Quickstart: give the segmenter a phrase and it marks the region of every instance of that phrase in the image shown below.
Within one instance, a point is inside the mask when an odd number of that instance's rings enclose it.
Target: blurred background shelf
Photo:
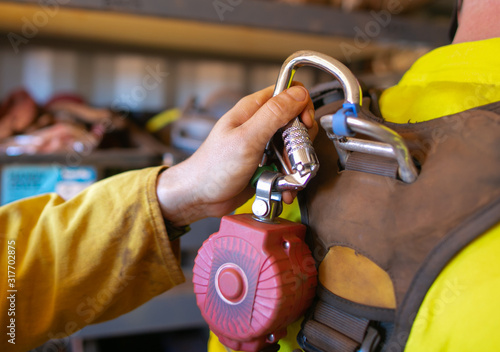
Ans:
[[[318,50],[343,62],[358,76],[385,87],[395,83],[416,58],[435,47],[448,43],[447,32],[453,0],[432,1],[417,11],[398,15],[383,11],[359,11],[349,12],[324,4],[295,4],[273,1],[247,0],[189,0],[181,1],[137,0],[56,0],[50,1],[0,0],[0,100],[19,85],[27,86],[37,102],[44,102],[59,91],[72,91],[82,96],[90,105],[103,107],[122,102],[122,96],[141,84],[141,80],[152,68],[160,73],[158,85],[154,90],[149,90],[143,99],[126,102],[129,110],[156,112],[167,107],[182,107],[193,97],[198,98],[201,105],[211,93],[221,88],[234,90],[243,95],[263,88],[274,83],[281,64],[292,52],[305,49]],[[297,78],[308,87],[330,78],[318,71],[306,69],[299,70]],[[217,11],[216,4],[222,3],[229,7]]]
[[[293,4],[270,1],[246,0],[237,1],[219,0],[212,1],[194,0],[172,1],[138,0],[71,0],[50,3],[63,5],[47,5],[51,11],[45,24],[39,28],[39,37],[92,41],[150,48],[187,51],[246,58],[282,60],[292,52],[306,48],[318,50],[335,57],[345,56],[341,46],[350,45],[362,49],[352,54],[353,60],[373,55],[374,51],[393,49],[399,46],[426,46],[433,47],[446,44],[448,40],[447,35],[448,22],[433,15],[443,10],[436,10],[429,15],[416,17],[395,15],[388,12],[345,12],[331,6],[311,4]],[[42,7],[37,1],[2,1],[0,5],[0,31],[20,33],[24,24],[22,17],[42,23]],[[367,37],[368,43],[361,43],[360,31]]]

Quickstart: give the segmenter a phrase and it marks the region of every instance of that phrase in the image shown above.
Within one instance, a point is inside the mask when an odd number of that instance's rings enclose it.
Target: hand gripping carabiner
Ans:
[[[319,168],[319,162],[309,137],[307,129],[302,123],[298,116],[285,126],[282,135],[285,147],[291,167],[291,171],[278,153],[272,139],[268,143],[260,165],[265,166],[267,160],[267,156],[274,153],[279,159],[286,174],[273,178],[272,189],[277,192],[282,192],[286,190],[302,190],[316,174]],[[345,97],[344,109],[357,112],[361,103],[361,89],[357,80],[350,70],[340,62],[328,56],[318,52],[305,50],[297,52],[288,57],[283,64],[277,79],[273,95],[274,97],[290,87],[294,76],[298,68],[305,66],[315,67],[329,73],[339,80],[344,89]],[[272,221],[272,212],[268,211],[265,216],[258,211],[253,214],[262,221]],[[264,209],[263,200],[261,196],[256,200],[255,209]],[[267,199],[267,204],[272,204],[271,199]],[[269,180],[265,179],[267,188]]]
[[[314,177],[319,168],[319,163],[308,134],[307,130],[298,117],[286,125],[282,134],[286,150],[291,166],[291,173],[279,177],[276,181],[275,187],[277,191],[294,190],[299,190],[304,188],[312,177]],[[277,80],[273,95],[274,97],[289,87],[298,68],[305,66],[310,66],[318,68],[331,74],[339,80],[344,89],[345,95],[345,103],[354,106],[359,106],[361,103],[361,90],[358,82],[355,77],[347,67],[338,61],[324,54],[313,51],[298,51],[287,58],[283,64]],[[272,148],[273,148],[271,140],[267,147],[261,165],[265,164],[267,156]]]

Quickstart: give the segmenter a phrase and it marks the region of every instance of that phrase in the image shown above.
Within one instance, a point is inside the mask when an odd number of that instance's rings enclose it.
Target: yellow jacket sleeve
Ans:
[[[0,296],[0,323],[4,332],[0,340],[0,351],[27,351],[52,338],[61,338],[71,334],[89,324],[109,320],[134,309],[155,296],[184,281],[184,277],[178,263],[179,241],[169,242],[163,219],[156,197],[156,180],[162,168],[158,167],[124,173],[96,183],[71,200],[65,201],[55,194],[39,196],[9,204],[0,208]]]

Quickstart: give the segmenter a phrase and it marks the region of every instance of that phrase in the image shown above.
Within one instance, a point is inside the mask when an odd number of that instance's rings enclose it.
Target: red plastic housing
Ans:
[[[317,284],[317,273],[314,260],[308,247],[304,242],[305,226],[282,219],[276,224],[269,224],[254,220],[250,213],[223,217],[221,221],[220,230],[208,238],[198,252],[193,271],[193,283],[198,305],[211,330],[217,335],[222,343],[231,349],[252,352],[260,350],[270,343],[274,343],[286,335],[286,327],[302,315],[312,302]]]

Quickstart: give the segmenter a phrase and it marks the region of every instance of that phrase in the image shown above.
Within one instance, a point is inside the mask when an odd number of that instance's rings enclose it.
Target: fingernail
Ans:
[[[290,95],[294,100],[298,101],[302,101],[306,98],[307,94],[306,89],[300,86],[295,86],[290,88],[286,91],[288,95]]]

